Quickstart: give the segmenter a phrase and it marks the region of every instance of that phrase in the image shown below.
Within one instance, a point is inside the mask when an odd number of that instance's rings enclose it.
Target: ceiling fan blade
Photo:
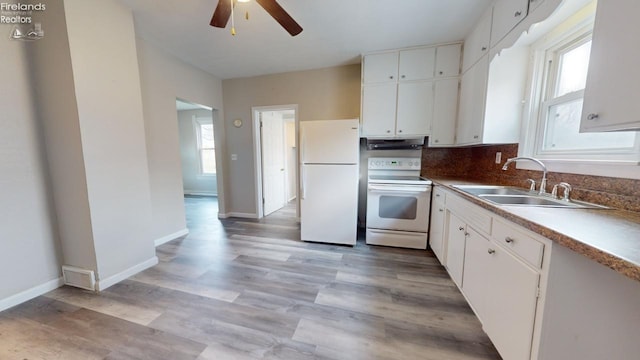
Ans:
[[[210,24],[212,26],[220,28],[225,28],[231,15],[231,4],[229,0],[219,0],[216,8],[211,19]]]
[[[298,35],[303,29],[275,0],[256,0],[256,2],[262,6],[283,28],[293,36]]]

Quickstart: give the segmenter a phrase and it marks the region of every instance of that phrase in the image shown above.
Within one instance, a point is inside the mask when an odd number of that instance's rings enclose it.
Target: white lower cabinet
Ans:
[[[449,218],[447,242],[446,261],[445,266],[453,280],[460,288],[463,283],[464,256],[466,239],[466,223],[452,213],[449,213]]]
[[[488,259],[487,263],[488,282],[486,286],[487,295],[484,304],[486,314],[483,327],[498,351],[504,359],[529,359],[531,355],[531,349],[535,318],[539,280],[540,274],[491,241],[484,252]]]
[[[487,250],[489,246],[489,241],[470,227],[465,249],[465,258],[463,282],[463,290],[466,297],[476,314],[483,324],[487,321],[487,308],[486,304],[488,295],[488,287],[490,276],[489,256],[487,256]]]
[[[444,208],[447,214],[446,239],[443,243],[446,259],[445,266],[453,280],[458,285],[481,322],[485,331],[502,357],[506,360],[536,359],[537,347],[541,315],[537,310],[540,299],[540,287],[546,276],[548,264],[543,263],[544,253],[549,253],[550,249],[548,240],[537,237],[516,225],[511,224],[500,217],[487,211],[452,193],[446,192]]]
[[[444,240],[445,232],[444,225],[445,227],[446,216],[443,193],[436,187],[433,192],[433,196],[431,209],[429,243],[431,249],[441,263],[445,263],[445,258],[444,254],[445,244]]]

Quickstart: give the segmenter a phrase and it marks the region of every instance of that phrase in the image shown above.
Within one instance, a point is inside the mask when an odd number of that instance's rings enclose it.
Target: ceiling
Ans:
[[[463,40],[492,0],[278,0],[279,4],[303,27],[304,32],[293,38],[254,1],[246,4],[238,3],[235,8],[235,25],[237,36],[230,35],[230,22],[225,30],[208,26],[218,0],[119,0],[133,10],[137,35],[182,60],[223,79],[296,71],[359,63],[361,54],[373,51]],[[245,10],[249,12],[249,20],[244,19]]]

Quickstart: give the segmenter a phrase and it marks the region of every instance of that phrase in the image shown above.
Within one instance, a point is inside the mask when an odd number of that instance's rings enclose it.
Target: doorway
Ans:
[[[261,218],[281,209],[291,202],[296,202],[297,210],[297,194],[298,190],[297,181],[297,105],[284,105],[280,106],[256,107],[252,108],[254,127],[255,160],[256,178],[256,203],[258,218]]]
[[[220,138],[218,119],[218,111],[207,106],[176,98],[176,104],[182,174],[183,192],[184,196],[203,196],[221,198],[221,156],[216,146]],[[219,208],[221,203],[217,202]]]

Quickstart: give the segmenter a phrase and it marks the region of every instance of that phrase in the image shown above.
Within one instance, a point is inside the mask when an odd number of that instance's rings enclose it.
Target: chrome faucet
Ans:
[[[571,185],[565,182],[561,182],[555,185],[554,185],[551,196],[555,198],[558,198],[557,191],[558,191],[558,187],[562,187],[564,189],[563,196],[562,200],[566,201],[570,201],[570,193],[572,189]]]
[[[543,162],[537,159],[530,157],[515,157],[513,158],[509,158],[505,163],[502,168],[502,170],[506,171],[510,163],[520,160],[526,160],[531,161],[537,164],[542,168],[543,174],[540,184],[539,195],[546,195],[547,173],[547,169]]]

